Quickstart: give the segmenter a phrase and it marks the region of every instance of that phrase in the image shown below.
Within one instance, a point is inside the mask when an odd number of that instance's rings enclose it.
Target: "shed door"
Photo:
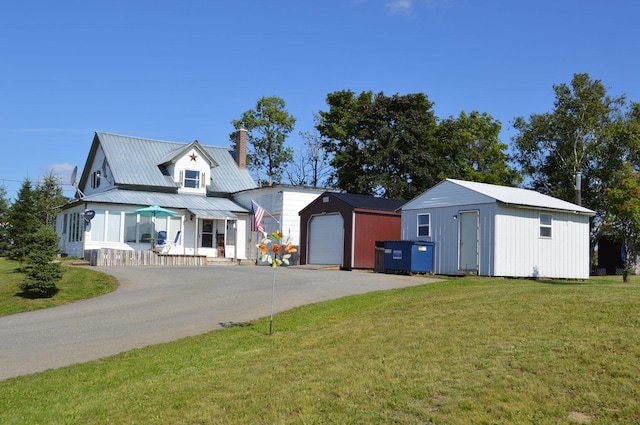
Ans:
[[[312,218],[309,226],[308,261],[309,264],[322,264],[341,265],[343,256],[343,217],[339,214],[329,214],[331,215],[316,216]]]
[[[469,211],[459,213],[460,220],[459,239],[459,270],[466,272],[478,272],[479,258],[479,215],[478,211]]]

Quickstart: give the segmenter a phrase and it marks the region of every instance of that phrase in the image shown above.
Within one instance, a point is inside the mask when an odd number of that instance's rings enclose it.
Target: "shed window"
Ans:
[[[430,236],[430,214],[419,214],[417,217],[417,237],[426,237]]]
[[[539,221],[540,219],[540,237],[545,238],[551,238],[552,236],[552,215],[550,214],[540,214]]]

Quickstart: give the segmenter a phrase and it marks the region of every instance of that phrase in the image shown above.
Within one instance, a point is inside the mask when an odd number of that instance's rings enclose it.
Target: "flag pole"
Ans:
[[[271,303],[271,313],[270,318],[269,333],[270,337],[272,334],[273,324],[274,304],[275,284],[275,279],[276,267],[274,267],[273,270],[272,290]]]

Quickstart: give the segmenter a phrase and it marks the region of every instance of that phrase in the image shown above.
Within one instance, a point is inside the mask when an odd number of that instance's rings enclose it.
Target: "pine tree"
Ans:
[[[5,252],[8,246],[9,240],[8,229],[9,227],[8,222],[9,200],[7,197],[7,192],[6,187],[2,185],[0,188],[0,254],[4,255]]]
[[[23,282],[19,284],[20,289],[26,294],[30,296],[44,297],[54,295],[57,291],[57,283],[61,278],[63,274],[63,269],[60,263],[55,260],[56,255],[59,251],[57,244],[58,240],[58,236],[52,227],[42,225],[34,234],[27,257],[29,264],[26,268],[27,279]]]
[[[24,181],[18,193],[17,198],[9,209],[8,216],[8,234],[10,241],[8,254],[9,258],[20,261],[24,260],[29,252],[35,233],[42,224],[39,215],[38,206],[36,202],[36,196],[31,182],[27,177]]]

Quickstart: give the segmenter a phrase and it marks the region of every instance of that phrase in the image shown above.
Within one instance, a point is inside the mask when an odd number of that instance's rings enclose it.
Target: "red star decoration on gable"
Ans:
[[[198,156],[194,153],[193,153],[190,155],[191,161],[196,161],[197,157]]]

